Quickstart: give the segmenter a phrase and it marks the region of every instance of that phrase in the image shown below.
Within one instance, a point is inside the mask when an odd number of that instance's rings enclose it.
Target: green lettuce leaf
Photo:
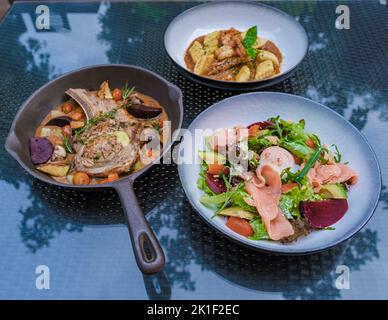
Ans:
[[[253,151],[258,152],[263,149],[272,146],[272,143],[264,137],[262,136],[258,136],[260,137],[252,137],[248,139],[248,148]]]
[[[281,210],[287,219],[298,219],[302,216],[299,210],[299,205],[301,201],[316,201],[325,199],[321,195],[313,193],[314,191],[305,178],[299,187],[295,187],[285,194],[282,194],[279,204]]]
[[[200,171],[199,176],[197,180],[197,188],[205,192],[206,194],[211,196],[216,194],[208,187],[206,180],[206,174],[208,169],[208,165],[204,162],[200,165]]]
[[[249,237],[249,239],[254,240],[262,240],[269,239],[269,237],[264,225],[261,219],[260,218],[256,218],[249,222],[254,232],[253,236]]]
[[[256,208],[247,204],[244,200],[247,196],[248,198],[252,197],[245,191],[245,186],[242,182],[240,184],[232,188],[229,192],[225,192],[220,194],[210,194],[202,195],[199,200],[201,203],[207,206],[216,208],[239,207],[247,211],[256,213],[257,212]]]

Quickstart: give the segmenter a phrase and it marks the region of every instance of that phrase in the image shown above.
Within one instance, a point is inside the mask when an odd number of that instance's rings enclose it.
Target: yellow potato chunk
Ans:
[[[255,77],[255,80],[260,80],[265,79],[273,75],[275,71],[274,68],[273,62],[270,60],[266,60],[257,65]]]
[[[236,76],[236,81],[239,82],[244,82],[249,81],[250,77],[250,69],[246,66],[244,65],[239,71],[237,75]]]
[[[205,52],[203,48],[201,43],[197,41],[195,41],[189,50],[189,52],[194,63],[198,63],[197,62],[205,53]]]
[[[267,39],[257,36],[256,41],[252,46],[254,49],[258,49],[262,47],[266,44],[267,40]],[[245,31],[241,33],[241,38],[244,39],[245,39],[247,32],[248,31]]]
[[[204,41],[204,47],[207,54],[213,53],[218,47],[218,41],[219,31],[215,31],[205,36]]]
[[[212,54],[208,54],[202,56],[195,65],[194,69],[194,73],[200,75],[205,73],[211,64],[214,60],[214,55]]]
[[[266,44],[267,40],[267,39],[257,36],[257,37],[256,41],[254,45],[252,45],[253,48],[258,49],[262,47]]]
[[[257,59],[259,61],[263,61],[268,60],[272,61],[275,66],[279,66],[280,64],[278,59],[273,53],[269,51],[262,50],[258,52]]]

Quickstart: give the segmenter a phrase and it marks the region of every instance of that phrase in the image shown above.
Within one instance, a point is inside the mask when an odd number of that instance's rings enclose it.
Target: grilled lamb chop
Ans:
[[[77,171],[86,172],[88,175],[98,177],[105,177],[113,173],[119,174],[129,172],[131,168],[138,158],[140,141],[139,138],[141,123],[129,116],[124,109],[118,109],[114,119],[106,119],[89,128],[77,138],[76,154],[74,163]]]
[[[110,112],[114,114],[113,118],[107,117],[87,127],[85,131],[76,138],[74,148],[76,152],[74,163],[76,170],[84,172],[91,176],[98,177],[105,177],[111,174],[115,173],[119,174],[129,172],[137,159],[139,154],[140,134],[142,123],[134,118],[115,101],[111,97],[108,83],[104,82],[101,86],[99,91],[88,91],[84,89],[69,89],[66,93],[70,96],[82,107],[86,114],[89,121],[105,113]]]

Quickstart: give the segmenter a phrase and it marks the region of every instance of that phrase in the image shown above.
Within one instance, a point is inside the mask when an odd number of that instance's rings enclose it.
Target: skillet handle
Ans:
[[[123,181],[119,181],[114,184],[114,186],[120,198],[127,220],[128,227],[132,243],[134,253],[139,269],[145,274],[155,274],[163,269],[165,262],[164,254],[158,240],[149,225],[139,205],[133,189],[133,182],[131,179],[129,184],[127,179]]]

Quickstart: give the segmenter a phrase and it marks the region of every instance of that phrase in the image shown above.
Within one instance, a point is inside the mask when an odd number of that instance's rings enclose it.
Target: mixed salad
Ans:
[[[206,150],[198,152],[201,161],[199,178],[197,182],[198,188],[204,192],[200,199],[201,204],[214,209],[214,216],[224,217],[227,227],[239,234],[253,240],[272,240],[284,243],[292,241],[317,229],[332,229],[331,226],[342,218],[348,209],[347,196],[350,186],[357,183],[357,174],[347,164],[342,162],[341,155],[336,145],[329,146],[322,144],[318,136],[305,131],[305,123],[303,119],[297,122],[287,121],[278,116],[245,127],[239,126],[232,128],[216,130],[211,136],[206,137]]]

